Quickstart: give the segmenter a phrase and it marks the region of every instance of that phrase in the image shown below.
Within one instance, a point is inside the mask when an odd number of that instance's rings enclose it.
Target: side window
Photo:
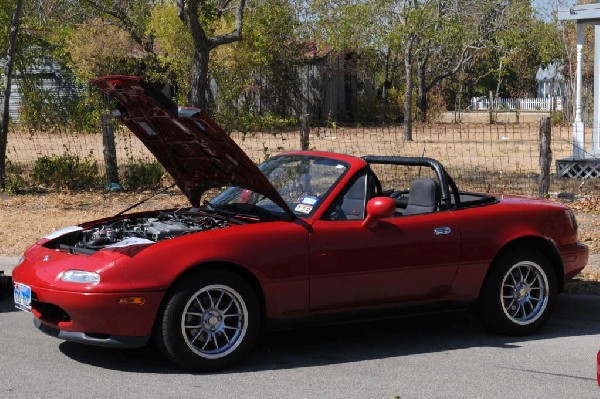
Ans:
[[[325,215],[323,219],[330,220],[360,220],[364,219],[365,207],[367,198],[367,174],[364,173],[356,179],[335,202]]]

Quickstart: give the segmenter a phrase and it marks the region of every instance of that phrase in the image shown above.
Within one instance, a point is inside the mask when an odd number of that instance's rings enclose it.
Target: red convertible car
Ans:
[[[33,313],[35,326],[43,332],[68,341],[111,347],[138,347],[154,339],[166,357],[183,367],[196,370],[216,370],[234,365],[250,350],[261,329],[293,325],[302,322],[324,322],[473,307],[487,328],[498,333],[517,335],[533,333],[546,323],[566,282],[584,268],[588,258],[588,248],[577,240],[577,226],[573,213],[564,205],[540,200],[461,192],[440,163],[430,158],[375,156],[358,157],[324,152],[292,152],[273,157],[257,167],[231,139],[201,110],[178,107],[136,77],[113,76],[96,79],[93,83],[116,100],[121,121],[139,137],[173,177],[190,202],[189,208],[125,214],[64,229],[45,236],[28,249],[13,273],[15,306]],[[218,189],[218,193],[208,201],[205,195]]]

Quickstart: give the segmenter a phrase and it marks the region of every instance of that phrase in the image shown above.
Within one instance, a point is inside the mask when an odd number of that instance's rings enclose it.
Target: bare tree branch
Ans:
[[[211,48],[215,48],[219,46],[235,42],[241,40],[242,36],[243,21],[243,17],[245,5],[245,0],[240,0],[237,10],[236,14],[235,23],[235,27],[233,31],[227,34],[220,35],[209,39],[209,43]]]
[[[186,1],[178,0],[178,6],[180,14],[180,19],[183,14],[184,21],[190,30],[191,35],[194,42],[194,46],[197,48],[205,46],[207,43],[207,35],[199,20],[198,7],[198,0],[190,0]]]
[[[125,9],[116,6],[109,8],[102,5],[100,1],[92,0],[82,0],[93,8],[102,13],[110,16],[114,18],[119,21],[118,26],[128,32],[134,40],[140,45],[144,45],[144,39],[142,35],[137,31],[135,23],[131,19]]]
[[[472,59],[473,55],[472,53],[468,53],[468,47],[464,47],[462,51],[459,60],[455,64],[453,68],[435,77],[427,86],[428,91],[432,89],[436,85],[443,80],[457,73],[465,63],[469,62]]]

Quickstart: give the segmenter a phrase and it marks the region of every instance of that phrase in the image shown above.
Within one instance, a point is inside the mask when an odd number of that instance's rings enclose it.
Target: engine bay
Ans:
[[[98,224],[86,229],[79,229],[60,236],[43,245],[50,248],[65,250],[72,253],[90,254],[107,247],[124,247],[133,245],[150,244],[165,240],[174,238],[193,233],[229,227],[230,221],[222,217],[210,215],[195,211],[172,211],[168,212],[161,212],[153,215],[125,218]]]

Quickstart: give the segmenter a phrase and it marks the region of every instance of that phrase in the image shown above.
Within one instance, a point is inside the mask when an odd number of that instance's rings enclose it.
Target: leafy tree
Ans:
[[[144,35],[146,28],[147,19],[152,8],[158,3],[162,3],[162,1],[150,0],[84,0],[83,3],[88,5],[93,13],[98,12],[104,20],[114,23],[120,29],[129,33],[132,39],[140,45],[146,50],[152,52],[152,38]],[[62,0],[68,3],[72,3],[72,0]],[[91,19],[96,19],[92,13]]]
[[[415,84],[418,83],[420,117],[424,120],[427,106],[427,93],[444,79],[454,74],[472,57],[473,45],[466,40],[469,36],[467,31],[463,9],[458,9],[457,2],[450,2],[439,0],[377,0],[373,1],[353,0],[346,0],[340,3],[326,0],[314,0],[312,5],[321,33],[318,37],[325,41],[339,51],[356,51],[363,52],[374,51],[382,61],[383,73],[379,73],[380,98],[387,103],[389,90],[402,93],[402,102],[405,139],[412,140],[412,130]],[[403,71],[399,70],[401,64]]]
[[[298,105],[302,96],[298,67],[302,61],[302,42],[296,38],[295,33],[298,22],[287,0],[265,0],[254,4],[247,9],[248,21],[245,28],[245,40],[230,46],[220,48],[215,53],[215,64],[213,74],[219,85],[219,97],[218,102],[221,113],[227,109],[232,110],[241,105],[248,113],[256,115],[272,113],[282,117],[289,117],[300,112]]]
[[[209,79],[208,75],[210,55],[211,51],[221,46],[242,40],[243,19],[246,0],[238,0],[236,5],[233,0],[212,1],[208,0],[177,0],[178,15],[191,34],[193,45],[193,58],[190,79],[190,89],[188,101],[191,105],[207,108],[208,104]],[[229,12],[230,8],[235,11],[235,18],[234,27],[231,31],[219,34],[215,32],[213,22],[218,19],[225,18]]]
[[[17,38],[21,21],[21,16],[23,5],[23,0],[16,0],[10,24],[10,28],[6,53],[6,64],[3,77],[2,106],[0,112],[2,112],[0,124],[0,187],[5,188],[6,164],[6,150],[8,133],[9,115],[9,104],[11,92],[14,63],[14,57],[16,52],[17,42]]]
[[[437,0],[430,3],[427,11],[429,15],[427,29],[423,33],[423,38],[417,51],[418,119],[423,122],[427,119],[428,102],[427,97],[429,92],[445,80],[455,75],[468,64],[482,47],[482,40],[485,22],[481,17],[481,0],[466,0],[459,2],[452,2]]]
[[[300,62],[301,49],[298,48],[299,42],[295,35],[298,24],[295,12],[287,0],[265,0],[251,3],[245,10],[244,39],[225,46],[218,46],[211,52],[207,76],[217,84],[217,98],[211,99],[212,90],[207,90],[208,101],[213,103],[215,115],[226,129],[249,130],[260,115],[271,112],[283,117],[291,115],[295,104],[301,95],[299,91],[300,84],[297,68]],[[185,101],[181,93],[189,93],[190,82],[194,63],[193,39],[189,30],[178,17],[176,5],[172,2],[166,2],[153,9],[146,34],[154,37],[157,56],[159,61],[181,88],[179,101]],[[210,25],[215,35],[231,31],[236,23],[234,18],[223,17],[218,19],[213,19]],[[263,110],[259,105],[266,105]]]
[[[148,57],[137,41],[134,40],[130,34],[119,27],[108,23],[98,18],[94,18],[73,28],[66,37],[65,44],[69,54],[68,64],[72,70],[76,72],[79,78],[86,81],[100,75],[124,73],[135,74],[136,69],[140,70],[139,61]]]
[[[556,21],[541,21],[528,1],[518,0],[501,2],[491,2],[486,9],[486,26],[490,27],[484,38],[484,45],[478,57],[477,63],[472,65],[468,72],[477,80],[476,94],[485,95],[491,91],[497,97],[504,95],[512,96],[531,95],[535,84],[535,75],[539,67],[558,59],[563,59],[565,55],[564,49],[560,47],[561,42],[559,30]]]
[[[157,60],[169,78],[170,82],[175,84],[177,88],[178,102],[182,103],[186,101],[190,90],[190,73],[193,63],[193,54],[190,50],[193,46],[193,41],[190,32],[177,15],[177,8],[174,1],[167,1],[154,7],[151,12],[147,26],[146,35],[154,38]]]

